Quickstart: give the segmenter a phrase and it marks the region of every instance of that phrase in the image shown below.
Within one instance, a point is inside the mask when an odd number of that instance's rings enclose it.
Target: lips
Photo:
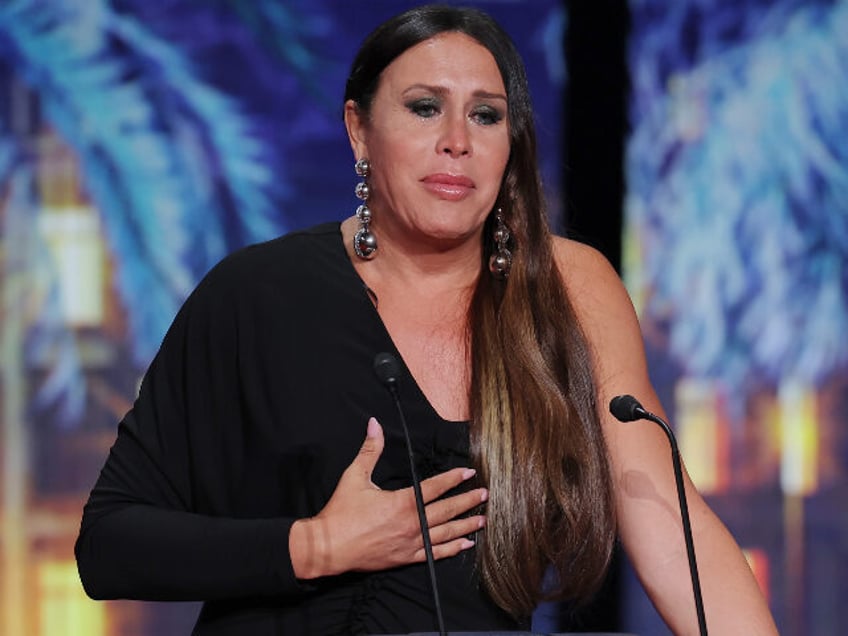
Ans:
[[[468,196],[475,187],[474,181],[469,178],[462,175],[455,175],[439,173],[429,175],[420,180],[426,189],[440,198],[452,201],[458,201],[463,199]]]

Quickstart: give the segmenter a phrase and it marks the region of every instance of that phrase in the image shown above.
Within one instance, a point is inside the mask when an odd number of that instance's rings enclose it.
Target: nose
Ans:
[[[438,152],[448,154],[453,157],[458,157],[472,154],[472,145],[468,123],[464,116],[460,117],[445,118],[442,131],[438,143]]]

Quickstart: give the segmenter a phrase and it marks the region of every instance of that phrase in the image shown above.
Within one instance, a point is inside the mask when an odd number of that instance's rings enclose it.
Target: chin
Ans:
[[[434,238],[445,240],[460,241],[479,236],[486,218],[483,217],[476,222],[467,216],[461,217],[455,214],[445,214],[442,218],[439,217],[427,219],[420,227],[421,231]]]
[[[479,232],[479,228],[471,228],[465,227],[461,228],[441,226],[443,227],[431,228],[425,233],[434,244],[442,244],[445,249],[449,249],[466,242],[470,240],[478,240]]]

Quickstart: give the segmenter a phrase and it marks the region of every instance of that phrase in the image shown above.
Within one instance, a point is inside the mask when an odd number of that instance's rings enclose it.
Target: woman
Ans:
[[[522,64],[508,37],[490,18],[474,10],[429,6],[403,13],[372,32],[354,62],[346,91],[345,122],[363,185],[356,190],[365,203],[349,220],[300,232],[233,254],[210,273],[181,309],[147,375],[85,510],[76,551],[83,583],[92,597],[206,601],[195,634],[396,633],[436,629],[404,444],[391,397],[371,369],[376,352],[391,351],[403,361],[400,388],[423,486],[445,622],[449,630],[527,629],[549,564],[558,574],[557,596],[578,600],[588,598],[602,580],[617,533],[658,609],[677,634],[697,630],[667,443],[655,426],[617,425],[602,407],[617,393],[633,393],[657,413],[661,409],[649,382],[635,313],[616,275],[595,251],[549,234],[536,165],[532,113]],[[739,549],[687,481],[709,627],[716,633],[775,634],[769,613]]]

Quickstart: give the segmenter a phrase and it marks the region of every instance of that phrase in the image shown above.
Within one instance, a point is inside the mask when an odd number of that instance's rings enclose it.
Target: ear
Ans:
[[[353,153],[356,160],[368,157],[367,142],[367,122],[365,117],[356,103],[352,100],[347,100],[344,107],[344,121]]]

